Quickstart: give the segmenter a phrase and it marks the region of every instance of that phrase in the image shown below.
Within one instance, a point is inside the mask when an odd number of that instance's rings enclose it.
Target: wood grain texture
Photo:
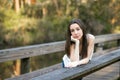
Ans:
[[[6,61],[19,59],[31,57],[41,55],[48,54],[56,52],[63,51],[64,49],[64,41],[60,41],[60,42],[47,43],[38,45],[29,46],[16,48],[1,50],[0,51],[0,62],[5,62]]]
[[[119,60],[120,58],[120,54],[119,56],[120,50],[119,46],[118,45],[117,50],[113,49],[110,51],[111,50],[101,52],[102,54],[101,56],[97,57],[95,56],[91,62],[86,65],[84,65],[74,68],[70,69],[62,68],[61,63],[42,69],[28,73],[25,74],[14,78],[9,78],[5,80],[31,80],[29,79],[36,80],[42,79],[45,80],[43,79],[50,80],[55,80],[55,79],[59,80],[64,79],[68,79],[68,80],[70,79],[79,77],[84,76],[97,70]],[[29,46],[23,47],[14,48],[10,49],[0,50],[0,62],[2,62],[12,60],[28,58],[34,56],[40,55],[49,54],[56,52],[64,51],[65,43],[65,41],[58,41],[60,42],[55,42],[42,44]],[[103,35],[95,36],[95,44],[98,43],[114,40],[119,40],[120,38],[120,34],[109,34],[107,35]],[[110,54],[106,54],[105,52],[109,53]],[[60,75],[62,76],[59,76]],[[44,78],[45,77],[47,78]],[[52,78],[49,78],[50,77]]]
[[[56,42],[46,43],[42,44],[29,46],[14,48],[8,49],[0,50],[0,62],[3,62],[13,60],[26,58],[35,56],[47,54],[51,54],[57,52],[64,51],[65,43],[65,41],[60,41]],[[95,36],[95,44],[98,43],[109,41],[113,40],[117,40],[120,39],[120,34],[109,34],[105,35],[101,35]]]
[[[31,79],[29,80],[37,80],[41,79],[46,80],[69,80],[74,78],[75,79],[77,77],[82,77],[86,75],[87,73],[87,75],[90,74],[90,73],[100,69],[108,65],[120,60],[120,54],[119,56],[120,50],[120,49],[113,51],[107,54],[99,56],[100,57],[93,58],[93,60],[89,63],[88,64],[73,68],[62,68],[48,73]]]

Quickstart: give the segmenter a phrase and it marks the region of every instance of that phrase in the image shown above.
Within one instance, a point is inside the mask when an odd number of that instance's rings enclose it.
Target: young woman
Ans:
[[[66,43],[65,47],[65,51],[66,53],[63,57],[63,63],[64,67],[75,67],[79,65],[86,64],[91,60],[93,53],[94,47],[94,43],[95,37],[91,34],[86,33],[85,26],[81,20],[79,19],[73,19],[68,26],[67,35]]]

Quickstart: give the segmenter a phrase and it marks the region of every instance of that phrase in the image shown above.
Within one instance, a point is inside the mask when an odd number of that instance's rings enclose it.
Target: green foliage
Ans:
[[[14,74],[12,73],[13,69],[11,65],[13,65],[12,61],[7,62],[1,63],[0,64],[0,79],[3,80],[6,78],[12,77],[9,75]]]
[[[13,0],[0,0],[0,9],[11,9],[13,5],[12,6]]]
[[[120,10],[119,6],[120,2],[119,0],[114,1],[110,0],[101,0],[89,1],[85,3],[82,3],[82,1],[67,0],[61,1],[56,1],[58,0],[52,2],[47,0],[39,0],[38,5],[25,5],[24,8],[21,9],[21,12],[17,13],[13,10],[12,9],[13,4],[12,0],[6,1],[8,0],[1,0],[0,3],[0,29],[1,27],[0,36],[0,43],[2,46],[3,47],[0,46],[1,49],[7,47],[5,48],[21,46],[26,45],[35,44],[54,41],[60,40],[64,40],[65,38],[66,27],[67,27],[69,20],[73,19],[74,18],[78,18],[82,19],[87,26],[88,31],[95,34],[101,34],[110,33],[115,30],[113,28],[119,26],[120,14]],[[119,33],[119,29],[117,27],[118,31]]]
[[[25,16],[30,17],[40,18],[44,15],[42,15],[42,10],[41,6],[37,6],[33,5],[29,6],[30,5],[26,5],[24,9],[22,11],[22,15],[27,15]]]

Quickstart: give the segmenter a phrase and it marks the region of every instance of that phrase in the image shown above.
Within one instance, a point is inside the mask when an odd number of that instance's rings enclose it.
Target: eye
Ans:
[[[72,32],[74,32],[74,29],[69,30]]]
[[[76,28],[77,31],[81,30],[79,29],[81,28]]]

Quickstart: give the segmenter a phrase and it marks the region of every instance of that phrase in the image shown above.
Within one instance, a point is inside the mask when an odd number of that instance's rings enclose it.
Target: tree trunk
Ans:
[[[14,0],[14,8],[17,13],[20,11],[20,5],[19,0]]]

